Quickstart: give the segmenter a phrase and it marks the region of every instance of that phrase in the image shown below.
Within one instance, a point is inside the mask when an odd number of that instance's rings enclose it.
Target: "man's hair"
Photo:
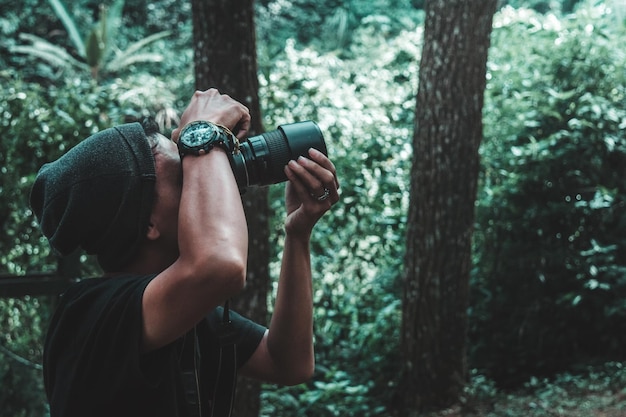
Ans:
[[[137,121],[141,124],[141,125],[147,137],[156,136],[156,134],[160,133],[160,129],[158,124],[154,118],[150,116],[146,116]]]

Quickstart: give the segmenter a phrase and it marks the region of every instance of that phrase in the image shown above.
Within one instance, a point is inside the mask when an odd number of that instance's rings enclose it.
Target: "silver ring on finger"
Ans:
[[[329,198],[330,194],[330,190],[328,188],[324,188],[323,194],[319,196],[312,195],[316,200],[321,202],[324,201]]]

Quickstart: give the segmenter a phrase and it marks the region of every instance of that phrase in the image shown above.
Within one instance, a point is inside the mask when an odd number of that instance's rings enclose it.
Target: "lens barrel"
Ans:
[[[327,148],[321,131],[316,123],[311,121],[305,121],[282,125],[275,130],[251,137],[240,145],[240,152],[232,156],[232,167],[238,185],[241,191],[250,186],[263,186],[283,182],[287,180],[284,170],[285,165],[291,160],[303,156],[308,157],[308,150],[313,147],[327,156]]]

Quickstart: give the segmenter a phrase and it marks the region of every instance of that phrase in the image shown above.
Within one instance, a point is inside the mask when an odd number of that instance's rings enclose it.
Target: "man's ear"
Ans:
[[[155,222],[152,221],[152,218],[149,224],[147,232],[146,231],[146,236],[148,240],[153,240],[151,241],[157,240],[160,236],[160,232]]]

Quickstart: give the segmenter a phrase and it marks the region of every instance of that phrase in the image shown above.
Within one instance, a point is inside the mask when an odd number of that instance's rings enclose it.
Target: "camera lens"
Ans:
[[[322,134],[317,124],[311,121],[305,121],[280,126],[275,130],[251,137],[240,145],[240,152],[233,155],[232,166],[238,186],[243,191],[247,187],[256,185],[261,186],[283,182],[287,180],[284,170],[285,165],[292,159],[296,159],[300,156],[308,156],[308,149],[314,148],[327,155],[327,148]]]

